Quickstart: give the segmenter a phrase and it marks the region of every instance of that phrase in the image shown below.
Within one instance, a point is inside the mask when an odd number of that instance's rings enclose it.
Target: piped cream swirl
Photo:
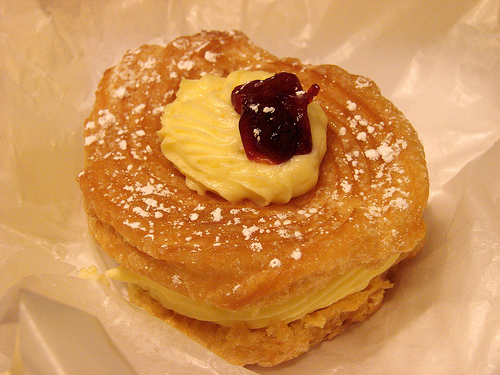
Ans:
[[[326,150],[326,115],[318,104],[314,103],[309,104],[308,109],[313,145],[312,153],[304,155],[297,155],[288,161],[278,165],[272,165],[250,161],[245,154],[238,128],[239,117],[231,103],[231,92],[235,87],[248,81],[268,79],[272,74],[261,71],[247,71],[242,70],[233,72],[226,78],[207,75],[198,80],[182,79],[176,100],[166,106],[162,118],[162,128],[158,133],[163,140],[161,146],[163,154],[185,175],[187,186],[201,195],[211,190],[231,202],[248,199],[260,205],[266,205],[272,203],[287,203],[291,198],[304,194],[316,185],[321,161]]]

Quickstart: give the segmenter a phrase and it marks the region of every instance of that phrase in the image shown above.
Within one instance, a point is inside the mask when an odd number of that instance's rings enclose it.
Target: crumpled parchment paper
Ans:
[[[299,0],[167,1],[117,0],[104,1],[20,0],[0,2],[0,371],[44,373],[36,364],[36,352],[23,345],[23,332],[44,332],[39,338],[54,364],[76,355],[73,346],[62,354],[50,349],[50,339],[62,333],[56,322],[48,331],[34,325],[27,314],[55,301],[88,314],[109,334],[108,344],[114,345],[137,374],[428,374],[500,374],[500,94],[500,0],[438,1],[315,1]],[[374,79],[388,97],[406,114],[419,133],[426,151],[431,182],[429,205],[425,215],[428,226],[428,242],[419,256],[405,263],[383,306],[374,316],[291,362],[269,369],[251,366],[248,370],[228,364],[169,327],[127,303],[117,287],[78,278],[78,269],[95,265],[100,272],[113,265],[89,236],[76,176],[82,167],[83,123],[93,105],[95,88],[104,70],[120,60],[126,50],[146,43],[165,43],[178,36],[194,33],[202,29],[241,29],[255,42],[280,57],[291,56],[313,64],[330,63]],[[26,302],[30,293],[43,297],[34,307]],[[105,364],[108,359],[95,354],[92,361]],[[62,369],[60,373],[76,373],[78,369]],[[82,341],[81,345],[105,345],[96,340],[93,344]]]

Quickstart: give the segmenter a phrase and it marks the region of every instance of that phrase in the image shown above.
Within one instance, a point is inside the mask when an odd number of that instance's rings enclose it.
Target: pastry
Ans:
[[[131,301],[166,321],[230,362],[240,365],[255,364],[270,366],[295,358],[319,342],[332,338],[354,322],[362,321],[380,306],[385,290],[393,286],[387,277],[400,261],[416,254],[423,244],[426,228],[422,217],[428,195],[428,180],[423,148],[413,127],[399,110],[381,94],[374,82],[361,76],[352,75],[334,65],[307,65],[294,58],[279,59],[253,43],[241,32],[204,31],[198,34],[179,38],[165,46],[145,45],[128,52],[118,64],[105,72],[97,90],[95,106],[85,124],[85,165],[78,177],[91,230],[102,248],[122,266],[107,273],[108,277],[129,282]],[[323,129],[324,149],[318,151],[316,172],[308,189],[289,187],[303,172],[290,179],[283,191],[272,198],[261,192],[235,196],[218,193],[216,188],[186,169],[184,157],[190,158],[191,149],[165,125],[170,119],[183,114],[179,98],[197,94],[210,84],[221,88],[233,72],[263,72],[269,77],[285,72],[295,75],[305,91],[318,86],[309,96],[308,117],[314,116],[309,109],[318,106],[318,123],[311,123],[311,129]],[[225,151],[214,161],[203,156],[218,168],[231,164],[232,157],[223,159]],[[289,162],[264,162],[268,168],[288,168]],[[204,119],[212,114],[199,115],[191,107],[187,112]],[[205,81],[192,93],[188,87]],[[282,181],[286,177],[274,177],[267,180]],[[220,182],[231,180],[227,174]]]

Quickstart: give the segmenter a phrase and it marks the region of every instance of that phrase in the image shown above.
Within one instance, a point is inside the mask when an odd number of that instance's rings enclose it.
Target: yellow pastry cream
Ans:
[[[281,304],[238,310],[232,310],[221,308],[209,303],[195,301],[170,289],[165,287],[146,277],[132,273],[122,266],[106,271],[105,276],[111,279],[137,285],[143,289],[148,291],[151,296],[162,304],[165,308],[197,320],[213,322],[223,326],[233,326],[239,323],[244,323],[249,329],[255,329],[267,327],[274,321],[281,321],[288,323],[301,318],[307,314],[330,305],[347,296],[365,289],[373,278],[388,270],[399,257],[399,253],[389,258],[377,268],[365,269],[361,268],[350,271],[343,275],[335,277],[328,282],[326,286],[312,293],[303,296],[293,297]]]
[[[312,139],[312,152],[295,156],[280,164],[269,164],[252,161],[246,155],[239,132],[238,124],[240,116],[235,110],[231,102],[231,94],[234,88],[247,82],[268,79],[273,74],[262,71],[249,71],[241,70],[230,73],[227,78],[207,75],[198,80],[182,79],[176,98],[173,102],[165,106],[162,118],[162,128],[158,133],[162,140],[161,146],[163,154],[185,175],[187,187],[201,194],[211,191],[232,202],[248,199],[259,205],[266,205],[272,203],[285,203],[294,197],[304,194],[316,185],[321,161],[326,150],[326,130],[327,118],[319,104],[312,102],[307,107]]]

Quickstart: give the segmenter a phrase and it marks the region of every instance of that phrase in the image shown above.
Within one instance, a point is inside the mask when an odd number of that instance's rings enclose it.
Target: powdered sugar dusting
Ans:
[[[216,60],[217,54],[213,53],[209,51],[206,51],[204,55],[205,60],[209,61],[210,62],[216,62]]]
[[[259,230],[259,227],[258,227],[254,225],[250,227],[244,226],[243,227],[242,234],[244,235],[245,239],[245,240],[249,240],[255,232]]]
[[[357,104],[351,101],[352,100],[347,100],[346,105],[347,103],[347,108],[351,111],[355,111],[357,108]]]
[[[302,256],[302,254],[300,250],[297,249],[292,252],[291,257],[295,260],[299,260]]]
[[[271,260],[269,264],[269,267],[273,268],[280,267],[282,263],[281,262],[278,258],[275,258]]]
[[[222,219],[222,213],[221,208],[217,207],[214,211],[211,212],[212,217],[215,222],[221,221]]]
[[[177,67],[182,70],[191,70],[194,66],[194,62],[191,60],[185,59],[187,60],[182,60],[178,62]]]
[[[244,202],[228,205],[172,187],[169,179],[179,177],[177,172],[168,172],[156,161],[162,156],[155,132],[165,105],[175,99],[175,91],[168,87],[161,92],[159,83],[168,79],[179,81],[181,77],[197,75],[200,71],[188,54],[177,54],[172,64],[166,67],[157,59],[146,54],[140,49],[134,49],[113,72],[105,108],[92,115],[85,125],[84,142],[91,162],[98,161],[106,165],[107,179],[100,185],[95,182],[93,193],[118,208],[120,232],[125,227],[133,236],[138,231],[149,251],[167,254],[169,251],[195,255],[190,261],[196,262],[196,256],[204,252],[214,254],[230,254],[234,250],[243,255],[239,262],[253,262],[268,272],[278,273],[295,264],[313,259],[311,251],[315,249],[314,240],[320,236],[327,238],[335,234],[335,228],[352,219],[346,212],[353,207],[370,221],[383,221],[385,213],[406,210],[413,204],[411,195],[405,189],[406,174],[398,158],[408,145],[401,135],[390,133],[390,118],[373,115],[368,109],[371,104],[356,97],[356,89],[364,90],[372,85],[369,80],[358,77],[348,96],[338,99],[338,122],[332,125],[336,131],[334,137],[344,152],[334,156],[341,166],[338,179],[311,194],[313,198],[302,206],[276,206],[265,212]],[[196,45],[198,61],[211,66],[221,58],[204,43]],[[184,274],[178,271],[170,277],[173,285],[181,285]],[[179,50],[191,48],[184,38],[174,43]],[[241,292],[243,284],[228,285],[227,293]],[[274,107],[256,106],[253,110],[273,113]],[[140,92],[144,102],[133,101],[135,92]],[[257,56],[265,67],[267,58],[263,55]],[[78,178],[88,178],[88,174],[82,172]]]

